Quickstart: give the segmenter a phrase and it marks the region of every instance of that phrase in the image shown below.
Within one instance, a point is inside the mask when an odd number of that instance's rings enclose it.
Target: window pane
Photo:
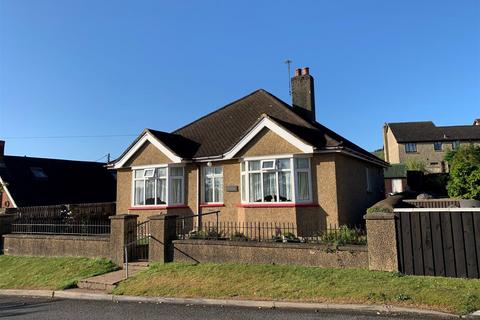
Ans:
[[[249,161],[249,170],[260,170],[260,161]]]
[[[223,178],[221,177],[216,177],[214,180],[214,187],[215,191],[214,196],[214,202],[223,202]]]
[[[142,180],[138,181],[135,181],[134,184],[135,193],[134,204],[137,205],[144,205],[144,181]],[[142,169],[142,173],[143,175],[143,171]]]
[[[171,204],[182,204],[183,202],[182,195],[183,189],[182,191],[183,187],[182,179],[175,178],[171,180]]]
[[[156,169],[145,169],[144,173],[144,177],[147,178],[152,178],[154,176],[155,170]]]
[[[288,201],[292,201],[291,192],[291,173],[289,172],[279,172],[279,201],[281,202]]]
[[[223,172],[223,168],[220,166],[216,166],[218,167],[214,167],[214,173],[218,175],[218,174],[222,174]]]
[[[163,168],[159,168],[155,169],[157,170],[157,177],[166,177],[166,168],[164,167]]]
[[[298,158],[296,159],[295,160],[296,164],[296,168],[299,169],[308,169],[309,165],[309,159],[307,158]]]
[[[297,172],[298,196],[298,200],[301,201],[310,200],[309,189],[308,176],[308,172]]]
[[[210,175],[213,173],[213,168],[211,167],[206,167],[205,166],[204,171],[205,176]]]
[[[263,176],[264,199],[265,202],[276,202],[277,200],[277,193],[276,188],[277,184],[276,179],[276,173],[264,173]]]
[[[158,205],[162,204],[166,204],[166,179],[158,179],[157,182],[157,195],[156,204]]]
[[[437,151],[441,151],[442,149],[442,142],[435,142],[434,145],[434,150]]]
[[[204,181],[204,201],[208,203],[213,201],[213,187],[212,178],[205,178]]]
[[[249,201],[252,202],[262,202],[261,187],[261,177],[260,173],[251,173],[253,174],[249,174]]]
[[[290,169],[290,159],[279,159],[278,162],[278,169],[282,170],[285,169]]]
[[[143,174],[144,170],[135,170],[135,178],[143,178]]]
[[[246,175],[244,174],[242,175],[241,176],[241,197],[242,201],[246,201]]]
[[[151,205],[155,204],[155,181],[154,179],[150,179],[145,181],[145,204],[147,205]]]
[[[273,160],[269,161],[263,161],[262,164],[262,168],[265,169],[274,169],[275,167],[275,161]]]
[[[179,177],[183,176],[183,167],[171,167],[169,168],[170,172],[170,176],[181,176]]]

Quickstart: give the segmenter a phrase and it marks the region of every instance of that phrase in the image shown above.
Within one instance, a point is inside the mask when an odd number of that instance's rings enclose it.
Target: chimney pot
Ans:
[[[309,67],[304,67],[302,71],[302,74],[305,75],[309,75]]]
[[[301,76],[301,70],[302,69],[299,68],[295,69],[295,76]]]

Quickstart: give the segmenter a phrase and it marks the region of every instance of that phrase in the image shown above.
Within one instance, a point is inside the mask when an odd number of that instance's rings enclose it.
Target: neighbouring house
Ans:
[[[159,213],[184,215],[201,214],[215,210],[221,211],[220,219],[224,221],[295,223],[298,227],[323,228],[329,225],[358,224],[362,222],[366,209],[383,197],[383,168],[387,166],[385,162],[317,122],[315,118],[314,81],[307,68],[296,70],[291,82],[293,105],[289,105],[263,89],[258,90],[192,122],[170,133],[147,129],[110,165],[117,170],[117,213],[138,214],[142,220]]]
[[[116,180],[115,173],[107,169],[105,163],[66,160],[4,155],[5,142],[0,139],[0,183],[2,187],[0,191],[0,209],[36,206],[88,203],[111,202],[116,201]]]
[[[472,125],[446,126],[436,126],[432,121],[420,122],[386,123],[383,129],[384,150],[385,160],[391,164],[406,163],[410,160],[418,161],[423,163],[427,172],[432,173],[443,173],[449,171],[448,164],[444,160],[445,155],[449,151],[457,148],[461,145],[466,145],[471,144],[480,145],[480,119],[476,119]]]

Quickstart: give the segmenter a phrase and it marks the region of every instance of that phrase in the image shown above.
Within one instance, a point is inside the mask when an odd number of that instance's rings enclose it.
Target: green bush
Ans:
[[[240,232],[235,232],[230,238],[230,240],[235,241],[247,241],[249,240],[247,236],[244,234]]]
[[[476,147],[471,145],[466,147],[462,146],[457,149],[449,153],[445,159],[449,159],[450,169],[450,177],[447,186],[448,193],[450,197],[456,198],[480,200],[480,147]]]
[[[367,214],[378,213],[392,213],[394,209],[383,207],[374,206],[367,209]]]
[[[344,245],[351,244],[365,245],[367,241],[366,234],[364,231],[357,228],[350,228],[344,225],[337,229],[332,230],[328,230],[325,232],[318,235],[318,240],[322,243],[328,244],[336,246],[340,246]]]

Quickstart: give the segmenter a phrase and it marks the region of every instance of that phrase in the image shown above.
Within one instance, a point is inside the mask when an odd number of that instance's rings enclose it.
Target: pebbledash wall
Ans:
[[[335,248],[324,245],[320,245],[295,243],[267,243],[251,242],[229,241],[205,240],[177,240],[173,242],[174,253],[173,259],[175,262],[200,263],[210,262],[211,263],[238,263],[261,264],[288,264],[321,267],[324,268],[368,268],[368,252],[366,246],[346,246]]]
[[[171,163],[171,161],[154,146],[148,142],[125,164],[126,168],[118,169],[117,180],[117,214],[125,213],[138,214],[141,220],[146,220],[150,216],[160,214],[190,215],[197,212],[197,205],[202,213],[219,210],[221,221],[294,223],[300,228],[304,225],[308,225],[309,229],[316,228],[321,229],[328,225],[357,224],[362,223],[365,210],[383,197],[383,176],[382,169],[377,166],[340,153],[314,154],[311,159],[313,201],[309,204],[296,205],[290,204],[277,204],[273,206],[268,204],[242,204],[240,190],[240,159],[244,157],[299,154],[299,150],[268,129],[264,130],[238,154],[239,159],[220,161],[213,165],[221,165],[223,169],[224,186],[235,186],[239,187],[237,191],[229,192],[224,188],[224,204],[215,206],[201,204],[197,198],[197,180],[202,168],[196,164],[186,164],[184,189],[185,195],[185,206],[175,207],[138,208],[132,207],[132,166],[139,166]],[[372,190],[367,190],[366,168],[369,168],[373,174],[371,178]],[[204,222],[214,218],[213,216],[204,218]]]
[[[110,240],[109,236],[80,236],[44,235],[21,234],[8,234],[4,236],[4,255],[29,256],[69,256],[88,257],[92,258],[99,257],[105,257],[110,258]]]

